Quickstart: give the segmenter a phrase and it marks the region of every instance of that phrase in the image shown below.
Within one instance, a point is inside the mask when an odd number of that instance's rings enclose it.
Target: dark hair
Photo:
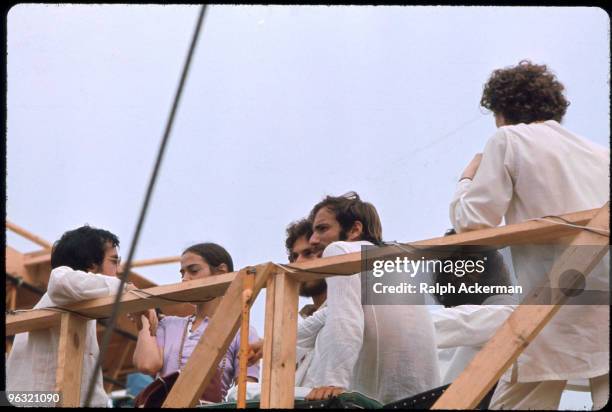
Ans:
[[[511,279],[502,255],[499,251],[489,247],[475,246],[469,246],[465,245],[461,246],[452,247],[452,251],[447,255],[448,247],[440,247],[440,250],[445,250],[439,259],[445,261],[456,261],[461,260],[466,262],[471,261],[477,266],[476,262],[480,260],[485,269],[480,273],[475,273],[471,274],[467,273],[463,276],[459,277],[452,273],[443,273],[433,272],[433,282],[443,285],[451,284],[457,292],[462,284],[469,286],[477,283],[482,286],[508,286],[512,285]],[[458,292],[441,294],[435,293],[433,295],[438,302],[446,307],[452,307],[467,304],[473,304],[477,305],[482,304],[485,299],[497,295],[494,293],[479,293]]]
[[[335,214],[336,219],[344,232],[350,231],[356,221],[360,221],[363,226],[363,232],[360,240],[366,240],[378,245],[382,245],[382,227],[379,216],[374,206],[370,203],[362,201],[356,192],[352,191],[340,196],[327,196],[320,202],[315,205],[309,215],[309,220],[314,222],[314,218],[320,209],[327,208]]]
[[[229,272],[233,272],[234,268],[232,258],[225,248],[215,243],[207,242],[209,243],[202,243],[193,245],[184,250],[182,254],[189,253],[187,252],[196,254],[202,257],[209,265],[213,269],[224,263],[226,264]]]
[[[119,240],[116,235],[106,230],[94,228],[90,226],[86,225],[66,232],[53,244],[51,255],[51,267],[52,269],[62,266],[68,266],[74,270],[89,271],[95,266],[99,266],[103,264],[107,243],[111,243],[111,247],[115,247],[119,246]]]
[[[494,70],[484,87],[480,103],[483,107],[503,116],[507,124],[530,123],[537,121],[555,120],[561,122],[569,103],[563,95],[564,87],[562,83],[557,80],[555,75],[548,70],[547,66],[534,64],[527,60],[522,60],[517,66]]]
[[[285,245],[288,256],[290,261],[292,261],[292,250],[295,243],[298,239],[304,236],[309,239],[312,234],[312,222],[305,218],[300,220],[293,222],[286,228],[286,238]]]

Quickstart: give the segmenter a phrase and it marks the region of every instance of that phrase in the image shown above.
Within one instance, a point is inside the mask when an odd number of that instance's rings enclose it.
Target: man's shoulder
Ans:
[[[538,148],[544,151],[571,151],[572,155],[576,154],[576,148],[581,147],[583,152],[588,153],[588,157],[603,158],[609,157],[609,149],[595,142],[568,129],[555,120],[549,120],[541,122],[535,122],[527,124],[523,123],[505,126],[500,127],[490,140],[506,140],[522,147],[527,147],[530,149]]]
[[[374,246],[372,242],[366,241],[355,241],[351,242],[347,241],[337,241],[339,242],[334,242],[328,245],[325,249],[322,256],[325,257],[334,256],[357,252],[361,251],[363,246]]]

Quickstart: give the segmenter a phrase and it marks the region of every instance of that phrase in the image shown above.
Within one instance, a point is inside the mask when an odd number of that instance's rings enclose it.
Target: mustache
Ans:
[[[312,253],[316,255],[317,257],[321,257],[322,254],[325,248],[325,246],[323,245],[319,245],[315,246],[312,246]]]

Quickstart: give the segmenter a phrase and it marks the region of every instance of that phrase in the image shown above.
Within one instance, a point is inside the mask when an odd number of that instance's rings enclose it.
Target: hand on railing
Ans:
[[[127,315],[130,320],[135,323],[140,332],[144,327],[148,327],[151,336],[156,336],[156,332],[158,325],[158,318],[155,309],[149,309],[141,312],[131,313]]]
[[[260,360],[263,356],[263,346],[264,342],[263,339],[259,339],[258,341],[249,343],[249,347],[248,360],[247,362],[248,366],[251,366]]]
[[[309,401],[324,400],[335,397],[345,392],[344,388],[333,386],[325,386],[321,387],[313,388],[309,394],[304,398]]]

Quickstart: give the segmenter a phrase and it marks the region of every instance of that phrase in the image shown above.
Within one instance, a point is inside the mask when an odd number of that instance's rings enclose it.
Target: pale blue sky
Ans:
[[[448,207],[459,173],[495,130],[492,116],[478,107],[483,85],[491,71],[525,59],[548,64],[564,83],[571,103],[564,123],[567,128],[607,147],[609,140],[609,18],[599,8],[259,6],[211,6],[208,12],[136,256],[140,259],[179,254],[183,248],[200,241],[217,241],[230,251],[237,267],[268,261],[285,261],[284,230],[289,222],[303,216],[325,195],[355,190],[379,209],[386,240],[410,241],[441,235],[449,226]],[[197,6],[49,5],[24,4],[13,7],[8,14],[7,97],[7,218],[52,242],[66,230],[87,223],[116,232],[122,240],[122,255],[126,256],[198,11]],[[138,270],[159,284],[179,281],[178,264]],[[254,325],[263,333],[263,301],[261,297],[253,310]],[[24,252],[36,249],[9,233],[8,242]]]

